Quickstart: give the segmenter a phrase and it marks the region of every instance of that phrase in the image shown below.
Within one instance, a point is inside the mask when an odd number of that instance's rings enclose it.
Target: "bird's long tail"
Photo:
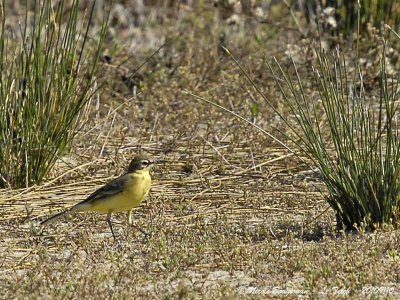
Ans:
[[[41,222],[40,221],[40,225],[46,225],[54,222],[61,218],[61,217],[69,215],[71,212],[71,210],[66,210],[68,211],[64,211],[52,216],[49,218]]]

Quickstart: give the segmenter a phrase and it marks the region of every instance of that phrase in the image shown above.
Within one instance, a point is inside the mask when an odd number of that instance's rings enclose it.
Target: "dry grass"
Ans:
[[[398,230],[383,228],[373,233],[342,236],[336,236],[334,215],[324,200],[324,189],[315,173],[310,172],[300,161],[248,126],[204,103],[197,103],[183,94],[181,90],[190,90],[214,99],[247,117],[251,117],[250,105],[257,101],[256,95],[238,74],[231,61],[217,51],[220,29],[229,32],[228,46],[235,51],[269,95],[276,97],[276,91],[262,61],[262,51],[284,56],[286,42],[296,37],[295,27],[279,29],[279,37],[275,35],[278,27],[273,24],[254,25],[247,36],[243,34],[243,28],[227,26],[223,20],[216,21],[213,9],[209,8],[197,19],[189,19],[194,13],[189,10],[186,15],[168,19],[163,27],[153,26],[154,36],[167,35],[190,20],[194,23],[173,44],[166,47],[128,82],[121,80],[135,70],[147,51],[139,52],[121,68],[115,67],[131,53],[122,45],[110,46],[111,64],[105,66],[107,84],[94,104],[91,117],[78,137],[71,154],[60,159],[46,183],[25,190],[0,190],[0,287],[3,299],[16,298],[160,299],[241,298],[299,298],[321,298],[332,299],[349,297],[353,298],[400,298],[400,235]],[[125,214],[115,214],[113,220],[117,238],[114,242],[104,216],[96,213],[79,214],[45,228],[39,228],[37,221],[84,198],[94,190],[122,172],[130,158],[138,152],[145,152],[166,162],[155,167],[153,173],[154,183],[150,196],[134,213],[135,224],[147,232],[148,236],[126,225]],[[262,127],[280,126],[279,120],[261,104],[257,122]],[[256,33],[261,40],[273,37],[261,51],[253,40]]]

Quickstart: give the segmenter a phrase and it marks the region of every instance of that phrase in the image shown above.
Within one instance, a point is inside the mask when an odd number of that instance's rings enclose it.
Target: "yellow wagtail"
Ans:
[[[107,217],[106,219],[115,240],[115,237],[111,221],[111,214],[114,212],[128,211],[128,224],[132,224],[132,209],[139,206],[149,192],[151,185],[151,177],[149,172],[153,163],[148,157],[141,155],[137,155],[131,162],[126,173],[110,182],[90,195],[88,198],[65,211],[57,214],[40,223],[42,226],[53,222],[64,216],[77,212],[88,211],[107,213]]]

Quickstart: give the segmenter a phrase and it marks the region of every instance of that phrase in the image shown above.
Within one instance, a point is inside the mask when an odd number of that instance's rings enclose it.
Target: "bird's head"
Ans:
[[[148,157],[144,155],[137,155],[139,156],[135,156],[132,161],[131,161],[127,172],[129,173],[133,173],[140,170],[150,170],[150,169],[154,162]]]

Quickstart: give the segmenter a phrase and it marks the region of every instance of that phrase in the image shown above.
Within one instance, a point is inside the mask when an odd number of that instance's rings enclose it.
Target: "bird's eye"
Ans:
[[[150,165],[150,161],[148,160],[143,160],[142,163],[143,166],[147,166]]]

